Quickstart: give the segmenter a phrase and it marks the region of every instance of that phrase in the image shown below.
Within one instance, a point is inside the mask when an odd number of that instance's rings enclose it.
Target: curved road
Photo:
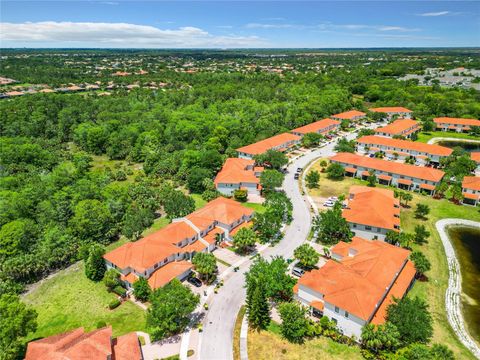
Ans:
[[[245,302],[244,274],[249,268],[251,261],[246,261],[240,266],[240,270],[225,281],[224,285],[209,305],[209,310],[206,314],[202,333],[200,333],[198,351],[200,360],[227,360],[232,359],[233,337],[234,326],[237,314],[241,306]],[[297,180],[294,180],[294,174],[299,166],[303,168],[310,162],[320,157],[328,157],[334,154],[333,148],[336,140],[321,148],[310,152],[295,160],[290,164],[282,187],[293,203],[293,221],[286,229],[284,237],[276,246],[268,248],[261,253],[263,257],[268,258],[275,256],[291,257],[295,249],[305,241],[309,233],[311,225],[311,217],[309,208],[300,192]],[[347,135],[347,139],[354,139],[357,133],[352,133]]]

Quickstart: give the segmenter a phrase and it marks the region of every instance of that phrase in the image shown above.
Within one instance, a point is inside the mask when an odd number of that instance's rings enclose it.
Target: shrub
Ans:
[[[108,307],[111,311],[112,310],[116,308],[121,304],[120,300],[116,299],[112,300],[108,305]]]
[[[126,295],[126,291],[123,287],[119,286],[116,286],[112,291],[116,294],[120,296],[125,297]]]
[[[99,329],[107,326],[106,322],[102,320],[100,321],[98,321],[96,325],[96,328]],[[110,308],[110,305],[109,306]]]
[[[235,200],[242,202],[246,202],[248,199],[248,194],[247,190],[239,189],[235,190],[234,191],[234,196]]]

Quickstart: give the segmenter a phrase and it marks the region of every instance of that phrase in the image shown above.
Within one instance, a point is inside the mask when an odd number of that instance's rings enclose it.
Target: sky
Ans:
[[[421,0],[399,1],[261,1],[125,1],[119,0],[41,1],[2,0],[0,4],[0,47],[93,48],[339,48],[404,47],[480,47],[480,1],[425,1]]]

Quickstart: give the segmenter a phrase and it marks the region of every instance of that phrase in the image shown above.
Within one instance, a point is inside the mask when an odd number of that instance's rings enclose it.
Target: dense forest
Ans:
[[[117,89],[108,96],[100,96],[95,91],[72,94],[32,94],[0,101],[1,156],[0,161],[0,293],[22,292],[23,286],[75,261],[85,246],[94,243],[108,244],[123,234],[129,238],[151,224],[160,207],[178,194],[174,188],[200,193],[208,186],[204,180],[213,178],[227,156],[234,156],[236,148],[351,108],[364,110],[373,105],[405,106],[412,109],[417,118],[426,121],[436,116],[480,117],[480,94],[474,90],[418,86],[415,81],[400,82],[394,77],[436,66],[474,66],[469,52],[431,53],[421,57],[415,53],[361,52],[334,52],[321,56],[291,55],[273,57],[267,54],[229,53],[171,53],[88,51],[58,52],[7,52],[1,63],[0,75],[14,79],[23,84],[46,84],[50,86],[99,81],[103,87],[110,80],[126,84],[136,82],[142,84],[161,81],[170,85],[162,89]],[[148,69],[148,74],[112,78],[109,65],[120,63],[122,69]],[[99,168],[94,164],[98,155],[132,165],[122,168],[111,167]],[[261,70],[278,66],[290,69],[279,74]],[[196,70],[192,73],[176,71],[188,62]],[[254,63],[256,71],[243,71],[241,66]],[[108,64],[95,72],[95,63]]]

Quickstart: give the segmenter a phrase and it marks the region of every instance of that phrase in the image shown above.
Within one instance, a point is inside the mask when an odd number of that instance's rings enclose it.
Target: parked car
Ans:
[[[192,276],[187,279],[188,282],[196,287],[200,287],[202,286],[202,282],[197,278]]]
[[[305,271],[302,269],[298,267],[293,267],[292,272],[292,274],[298,277],[300,277],[304,275]]]
[[[295,173],[294,175],[294,179],[297,180],[299,179],[300,174],[299,173]]]
[[[300,167],[298,168],[297,169],[297,173],[299,173],[304,169]]]
[[[338,197],[334,196],[332,196],[328,198],[328,201],[330,201],[334,202],[338,200]]]
[[[336,203],[331,201],[327,201],[323,203],[323,206],[329,207],[333,207],[335,204]]]

